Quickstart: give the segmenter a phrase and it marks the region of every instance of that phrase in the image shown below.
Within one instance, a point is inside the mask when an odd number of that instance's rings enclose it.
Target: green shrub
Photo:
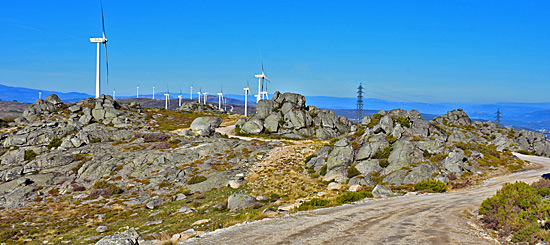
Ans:
[[[27,161],[31,161],[35,159],[37,155],[37,153],[36,153],[32,150],[26,150],[24,154],[24,160]]]
[[[309,210],[312,209],[316,208],[323,207],[329,204],[331,202],[328,200],[316,198],[314,198],[309,201],[304,202],[296,209],[299,211]]]
[[[93,188],[100,190],[102,190],[102,194],[105,196],[109,196],[115,194],[120,194],[124,192],[125,191],[118,186],[117,185],[106,180],[99,180],[94,183]]]
[[[397,118],[395,121],[399,123],[401,126],[409,128],[410,126],[410,121],[408,117],[399,117],[401,118]]]
[[[355,165],[353,165],[347,169],[347,176],[348,178],[352,178],[361,174],[361,172],[356,169]]]
[[[388,158],[390,154],[393,149],[393,148],[391,145],[387,147],[376,152],[372,157],[374,159],[386,159]]]
[[[397,141],[397,138],[390,134],[385,137],[387,141],[391,144],[392,144]]]
[[[336,202],[340,204],[350,203],[353,202],[358,201],[365,198],[372,198],[374,197],[372,193],[369,191],[362,191],[358,192],[345,192],[340,196],[336,198]]]
[[[327,171],[327,164],[325,164],[321,167],[319,175],[320,174],[322,176],[326,175]]]
[[[59,147],[62,143],[62,141],[58,138],[57,137],[52,139],[51,140],[47,146],[49,148],[55,148]]]
[[[371,118],[371,122],[367,125],[368,128],[372,128],[377,125],[382,116],[383,115],[378,114],[374,114]]]
[[[207,180],[207,177],[203,176],[194,176],[190,178],[187,182],[188,185],[195,184],[203,182]]]
[[[90,139],[90,143],[97,143],[101,142],[101,138],[99,137],[94,137]]]
[[[550,204],[543,201],[536,188],[523,182],[517,182],[513,183],[505,183],[501,189],[497,191],[496,195],[483,201],[478,212],[484,216],[482,220],[488,228],[500,231],[501,235],[507,235],[511,233],[516,233],[518,242],[523,240],[529,237],[527,233],[534,231],[529,227],[537,224],[537,220],[546,218],[550,213]]]
[[[521,154],[527,155],[540,156],[540,154],[538,154],[534,151],[518,150],[517,152]]]
[[[390,163],[389,163],[388,159],[384,158],[385,159],[380,159],[379,162],[379,166],[383,168],[387,168],[385,167],[389,166]]]
[[[424,180],[420,182],[419,182],[414,185],[414,190],[417,191],[423,191],[437,193],[442,193],[446,191],[446,185],[444,182],[437,180]]]

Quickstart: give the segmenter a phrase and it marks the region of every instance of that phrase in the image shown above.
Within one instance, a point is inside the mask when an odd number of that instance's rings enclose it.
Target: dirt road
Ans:
[[[520,172],[506,176],[494,178],[487,181],[482,185],[466,190],[440,194],[429,194],[368,200],[355,204],[296,213],[282,217],[238,225],[206,234],[200,238],[186,241],[190,244],[382,244],[493,244],[498,242],[489,238],[484,238],[484,234],[474,228],[464,214],[477,209],[483,200],[493,195],[506,182],[513,182],[517,180],[532,182],[538,180],[542,174],[550,171],[550,158],[518,155],[523,159],[542,165],[542,169]]]

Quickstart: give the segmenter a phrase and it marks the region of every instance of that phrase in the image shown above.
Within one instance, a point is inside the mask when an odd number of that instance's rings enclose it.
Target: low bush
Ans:
[[[419,182],[414,185],[414,190],[417,191],[423,191],[435,193],[442,193],[446,191],[446,185],[444,182],[437,180],[424,180],[420,182]]]
[[[324,164],[321,168],[319,174],[319,175],[323,176],[326,175],[327,171],[327,164]]]
[[[356,169],[355,165],[353,165],[347,169],[347,176],[348,178],[352,178],[361,174],[361,172]]]
[[[90,139],[90,143],[100,143],[101,142],[101,138],[99,137],[94,137]]]
[[[379,166],[383,168],[387,168],[385,167],[389,166],[389,162],[387,158],[383,158],[385,159],[380,159],[379,162]]]
[[[26,150],[24,153],[24,160],[27,161],[31,161],[35,159],[37,155],[37,153],[36,153],[32,150]]]
[[[58,138],[57,137],[52,139],[51,140],[47,146],[49,148],[55,148],[59,147],[62,143],[62,141]]]
[[[513,183],[505,183],[501,189],[493,196],[483,201],[479,210],[479,214],[483,215],[482,221],[486,228],[492,229],[499,231],[499,235],[506,236],[513,233],[512,241],[517,242],[531,242],[535,239],[540,239],[544,236],[548,235],[547,231],[541,230],[538,221],[547,219],[550,213],[550,204],[542,199],[539,190],[544,188],[539,186],[545,184],[535,183],[531,186],[523,182],[517,182]],[[541,187],[538,189],[534,186]]]
[[[304,163],[307,163],[313,158],[318,156],[315,154],[311,154],[313,155],[310,155],[305,158]]]
[[[118,194],[120,194],[124,192],[125,191],[118,186],[117,185],[106,180],[99,180],[94,183],[93,188],[98,189],[96,190],[101,190],[101,195],[104,196],[108,196]]]
[[[386,159],[388,158],[390,154],[393,149],[393,148],[391,145],[387,147],[376,152],[372,157],[374,159]]]
[[[299,211],[301,211],[313,209],[326,206],[327,205],[331,202],[328,200],[316,198],[314,198],[309,201],[304,202],[296,209]]]
[[[341,196],[337,197],[335,201],[340,204],[350,203],[353,202],[358,201],[365,198],[372,198],[374,197],[372,193],[369,191],[362,191],[358,192],[344,192]]]
[[[187,182],[188,185],[200,183],[204,181],[206,181],[207,178],[204,176],[194,176],[190,178]]]

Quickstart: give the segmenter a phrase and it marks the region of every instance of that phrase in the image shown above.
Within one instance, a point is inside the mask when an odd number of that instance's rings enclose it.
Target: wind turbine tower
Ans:
[[[41,96],[42,92],[39,92],[39,99],[41,99]]]
[[[138,84],[137,89],[136,98],[139,98],[139,86]]]
[[[198,101],[199,105],[201,101],[201,95],[202,93],[201,92],[197,92],[198,96]]]
[[[247,101],[248,95],[250,90],[248,86],[248,82],[247,85],[247,87],[242,89],[245,91],[245,98],[244,109],[245,107],[244,112],[244,116],[247,116]]]
[[[193,87],[191,84],[190,91],[190,98],[192,101]],[[200,102],[200,101],[199,100],[199,102]]]
[[[116,96],[115,98],[116,93],[116,89],[114,89],[113,92],[113,99],[117,100],[116,99]]]
[[[153,93],[152,98],[154,101],[155,97],[155,86],[153,86]]]
[[[207,98],[207,94],[209,93],[205,92],[203,93],[204,97],[203,102],[206,106]]]
[[[165,109],[168,109],[168,105],[169,95],[170,94],[166,93],[164,95],[166,99],[165,102]]]
[[[224,93],[217,93],[219,100],[219,110],[221,110],[221,105],[223,94]]]
[[[104,18],[102,6],[101,5],[102,25],[102,32],[103,36],[99,38],[90,38],[90,42],[92,43],[96,43],[97,45],[97,50],[96,71],[96,85],[95,98],[99,98],[100,92],[100,49],[102,43],[104,46],[105,51],[107,78],[107,83],[108,81],[108,67],[107,50],[106,43],[108,40],[105,35],[105,31]]]
[[[181,107],[182,99],[182,92],[180,87],[180,95],[178,95],[179,102],[178,107]]]
[[[266,76],[264,72],[263,64],[263,60],[261,55],[261,51],[260,49],[261,65],[262,69],[262,73],[260,74],[256,74],[255,77],[259,79],[258,92],[258,94],[254,96],[257,98],[257,102],[259,102],[262,98],[263,100],[263,95],[267,95],[267,91],[262,91],[263,89],[264,80],[266,80],[269,82],[270,82],[268,78]]]

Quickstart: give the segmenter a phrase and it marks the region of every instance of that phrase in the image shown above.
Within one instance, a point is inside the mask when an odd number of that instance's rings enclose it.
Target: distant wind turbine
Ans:
[[[180,87],[180,95],[178,95],[179,103],[178,102],[178,107],[181,107],[182,101],[182,91]]]
[[[263,100],[263,95],[267,95],[267,91],[263,91],[263,88],[264,80],[266,80],[269,82],[270,82],[268,78],[266,76],[264,72],[263,61],[262,54],[261,56],[261,51],[260,49],[260,53],[261,63],[262,73],[260,74],[255,75],[255,77],[259,79],[258,90],[258,94],[254,96],[257,98],[257,102],[259,102],[262,98]]]
[[[105,31],[104,18],[102,5],[101,5],[102,27],[102,31],[103,37],[99,38],[90,38],[90,42],[93,43],[97,43],[97,50],[96,71],[96,85],[95,98],[98,98],[100,94],[100,49],[101,43],[104,45],[106,62],[107,82],[108,84],[108,76],[109,72],[107,54],[107,48],[106,43],[109,39],[106,39]]]
[[[207,94],[209,93],[205,92],[203,93],[204,97],[203,103],[206,105],[207,99]]]
[[[191,85],[190,90],[190,100],[192,100],[193,89],[193,85]],[[200,101],[199,102],[200,104]]]
[[[138,84],[137,89],[136,98],[139,98],[139,86]]]
[[[39,94],[39,99],[41,99],[41,96],[42,92],[38,92]]]
[[[247,100],[249,92],[250,91],[248,81],[247,82],[247,87],[242,89],[245,91],[245,105],[244,116],[247,116]]]
[[[153,93],[152,98],[154,101],[155,97],[155,84],[153,87]]]
[[[115,98],[116,93],[116,89],[114,89],[113,92],[113,99],[117,100],[116,99],[116,96]]]

